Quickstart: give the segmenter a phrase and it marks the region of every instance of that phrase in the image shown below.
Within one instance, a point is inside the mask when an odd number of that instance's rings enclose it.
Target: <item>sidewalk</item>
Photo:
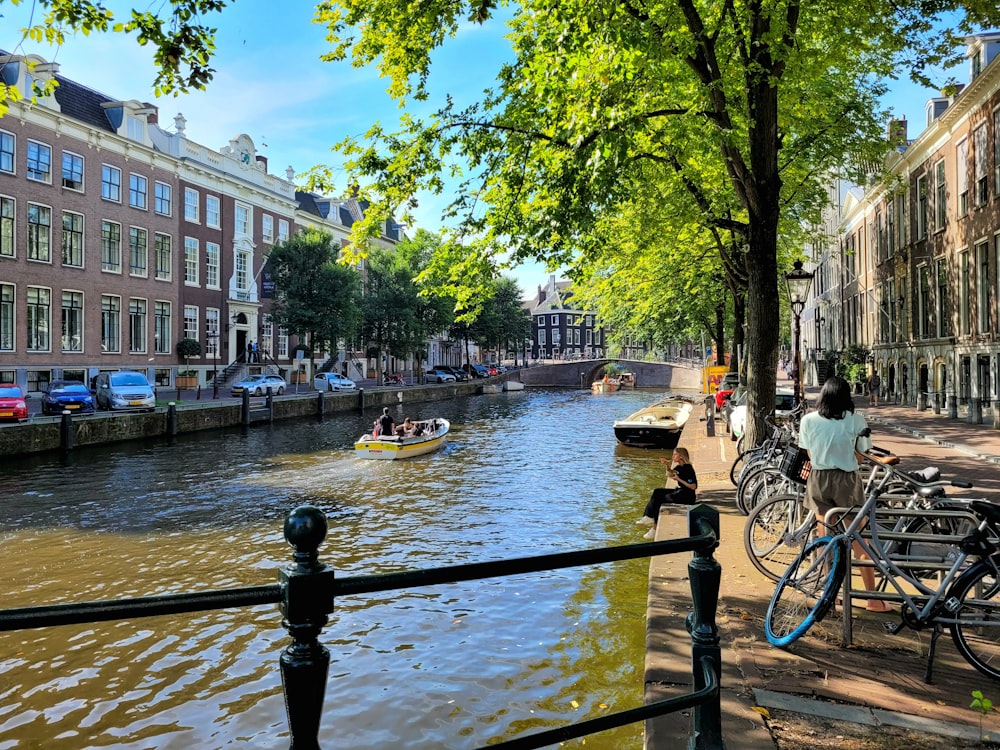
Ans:
[[[940,748],[953,748],[957,740],[976,741],[980,738],[979,714],[969,708],[974,688],[1000,704],[1000,684],[975,671],[957,652],[947,631],[937,642],[932,685],[924,682],[930,632],[906,629],[897,635],[889,635],[882,624],[898,622],[899,614],[874,614],[857,607],[852,611],[853,642],[842,644],[842,608],[838,608],[787,651],[769,646],[762,632],[765,613],[774,585],[749,564],[743,545],[744,518],[735,507],[728,471],[737,449],[719,422],[716,437],[708,437],[704,421],[688,425],[681,443],[688,448],[699,474],[700,498],[720,512],[721,542],[716,554],[722,570],[718,623],[723,648],[722,699],[724,738],[729,748],[772,749],[778,747],[770,732],[781,733],[781,711],[807,716],[821,731],[825,718],[878,727],[887,725],[906,728],[924,736],[940,735]],[[908,470],[937,465],[944,476],[972,481],[975,489],[948,493],[1000,499],[1000,430],[900,405],[869,407],[864,397],[855,402],[871,424],[874,442],[897,453]],[[650,701],[691,691],[690,637],[683,624],[691,606],[686,554],[651,559],[647,624],[646,699]],[[651,720],[646,726],[646,748],[668,750],[686,745],[690,734],[691,711]],[[656,538],[663,539],[687,536],[685,514],[662,515]],[[993,713],[983,719],[983,730],[993,737],[1000,737],[1000,717]],[[819,390],[807,396],[814,402]]]

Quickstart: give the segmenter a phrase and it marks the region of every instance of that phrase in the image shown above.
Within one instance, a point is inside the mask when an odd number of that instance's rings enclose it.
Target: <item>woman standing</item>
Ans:
[[[860,506],[864,501],[864,491],[858,474],[859,466],[855,450],[864,451],[871,447],[871,439],[859,436],[869,428],[862,414],[856,412],[849,384],[837,375],[827,380],[821,391],[816,410],[805,415],[800,422],[799,446],[809,454],[811,469],[806,483],[805,504],[816,512],[821,533],[827,533],[823,520],[830,508]],[[875,589],[873,568],[865,566],[860,571],[865,588],[870,591]],[[884,613],[892,608],[889,604],[880,600],[869,600],[867,610]],[[863,553],[856,545],[856,552]]]

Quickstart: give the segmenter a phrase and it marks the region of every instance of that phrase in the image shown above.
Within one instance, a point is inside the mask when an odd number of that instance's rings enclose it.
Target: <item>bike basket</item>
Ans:
[[[810,464],[807,451],[792,445],[787,447],[781,462],[779,470],[782,476],[796,483],[804,485],[809,474]]]

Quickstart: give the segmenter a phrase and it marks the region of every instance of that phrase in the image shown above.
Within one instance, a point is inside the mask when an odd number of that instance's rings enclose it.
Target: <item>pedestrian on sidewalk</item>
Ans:
[[[677,485],[675,489],[655,488],[644,510],[644,515],[637,523],[651,527],[643,537],[649,539],[654,538],[657,520],[663,504],[693,505],[696,501],[697,479],[695,470],[690,461],[690,455],[686,448],[679,447],[674,449],[672,457],[673,465],[665,457],[660,459],[666,467],[666,482],[675,481]]]
[[[881,384],[881,380],[877,372],[873,372],[868,381],[869,400],[870,406],[878,406],[879,395]]]
[[[836,507],[861,506],[865,500],[856,453],[871,448],[870,438],[860,436],[869,428],[862,414],[856,412],[849,384],[840,376],[833,376],[824,383],[816,410],[805,415],[801,420],[799,434],[799,447],[807,451],[811,465],[804,500],[806,506],[815,511],[820,535],[828,534],[827,528],[823,521],[827,512]],[[875,591],[874,569],[864,565],[859,571],[866,591]],[[874,612],[889,612],[892,606],[881,600],[868,600],[867,609]],[[860,557],[867,557],[862,549],[855,542],[854,551]]]

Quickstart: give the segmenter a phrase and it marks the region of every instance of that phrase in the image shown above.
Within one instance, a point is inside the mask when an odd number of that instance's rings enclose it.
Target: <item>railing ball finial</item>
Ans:
[[[328,524],[325,514],[318,508],[308,505],[296,507],[287,517],[284,524],[284,536],[287,542],[295,549],[294,558],[299,563],[314,562],[318,557],[318,548],[325,538],[328,530]]]

